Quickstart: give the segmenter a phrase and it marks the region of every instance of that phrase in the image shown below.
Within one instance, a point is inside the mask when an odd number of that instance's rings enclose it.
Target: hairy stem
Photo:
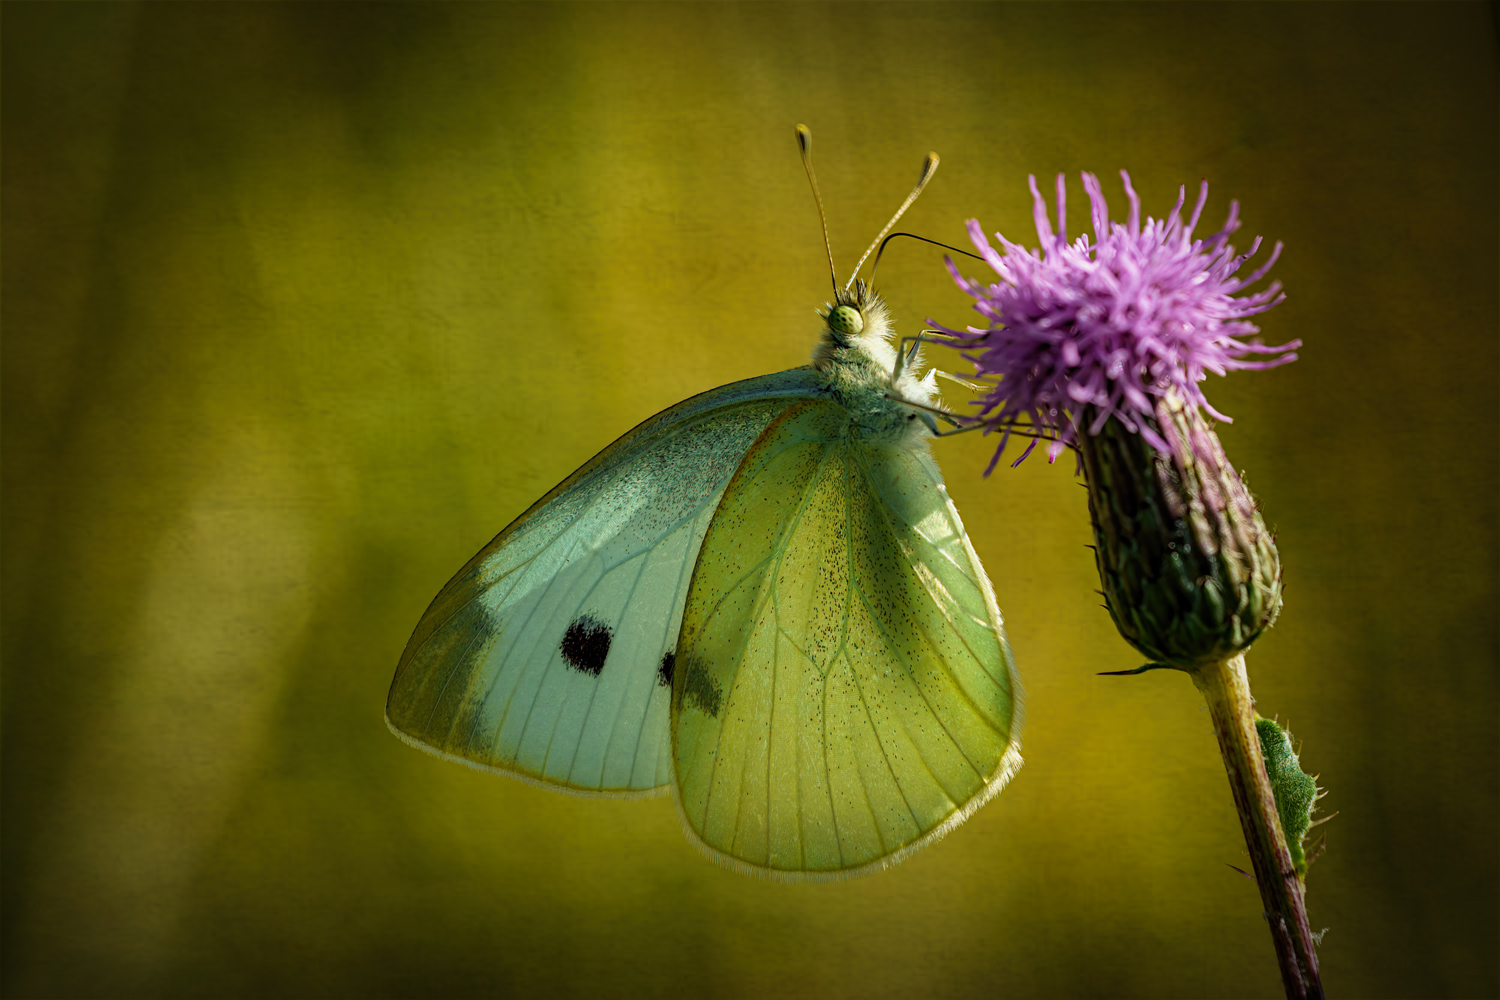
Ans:
[[[1319,976],[1317,957],[1305,910],[1303,887],[1289,851],[1262,756],[1243,653],[1206,665],[1191,671],[1196,685],[1205,696],[1216,733],[1260,891],[1288,1000],[1313,1000],[1324,996]]]

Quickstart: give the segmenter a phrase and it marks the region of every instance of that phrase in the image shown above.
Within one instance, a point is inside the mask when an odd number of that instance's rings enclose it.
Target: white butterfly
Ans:
[[[918,380],[893,344],[886,306],[863,282],[836,284],[812,365],[735,383],[686,400],[634,428],[549,492],[478,553],[437,595],[405,648],[389,695],[386,721],[399,738],[442,757],[581,793],[628,795],[672,787],[687,827],[710,854],[746,870],[789,878],[837,877],[887,866],[948,832],[999,791],[1019,766],[1020,688],[992,589],[929,451],[936,397],[932,371]],[[938,160],[930,154],[919,183],[881,237],[921,191]],[[810,179],[807,129],[798,127]]]

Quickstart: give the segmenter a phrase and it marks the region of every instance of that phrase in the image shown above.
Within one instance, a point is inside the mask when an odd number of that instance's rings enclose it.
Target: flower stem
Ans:
[[[1319,976],[1317,957],[1305,910],[1303,885],[1291,858],[1264,762],[1242,653],[1191,671],[1196,685],[1206,699],[1253,864],[1288,1000],[1313,1000],[1324,996]]]

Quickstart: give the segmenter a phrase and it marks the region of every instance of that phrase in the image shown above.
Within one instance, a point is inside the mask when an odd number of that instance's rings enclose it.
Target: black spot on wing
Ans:
[[[718,718],[722,700],[722,689],[715,679],[700,665],[694,662],[689,665],[685,679],[683,694],[684,700],[712,717]]]
[[[568,627],[559,647],[562,656],[568,664],[579,671],[596,677],[601,673],[612,642],[612,632],[610,627],[592,616],[586,614],[573,621]]]
[[[675,651],[668,650],[663,656],[657,674],[658,683],[662,686],[669,688],[672,686],[675,666]]]

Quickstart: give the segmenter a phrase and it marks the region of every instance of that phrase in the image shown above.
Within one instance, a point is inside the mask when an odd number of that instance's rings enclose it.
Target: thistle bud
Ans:
[[[1226,458],[1218,438],[1202,414],[1172,391],[1157,400],[1152,428],[1170,450],[1167,455],[1115,420],[1107,421],[1097,434],[1083,434],[1078,441],[1096,542],[1095,553],[1107,608],[1122,636],[1156,664],[1189,669],[1242,652],[1275,620],[1281,605],[1281,571],[1276,546],[1247,487]]]

